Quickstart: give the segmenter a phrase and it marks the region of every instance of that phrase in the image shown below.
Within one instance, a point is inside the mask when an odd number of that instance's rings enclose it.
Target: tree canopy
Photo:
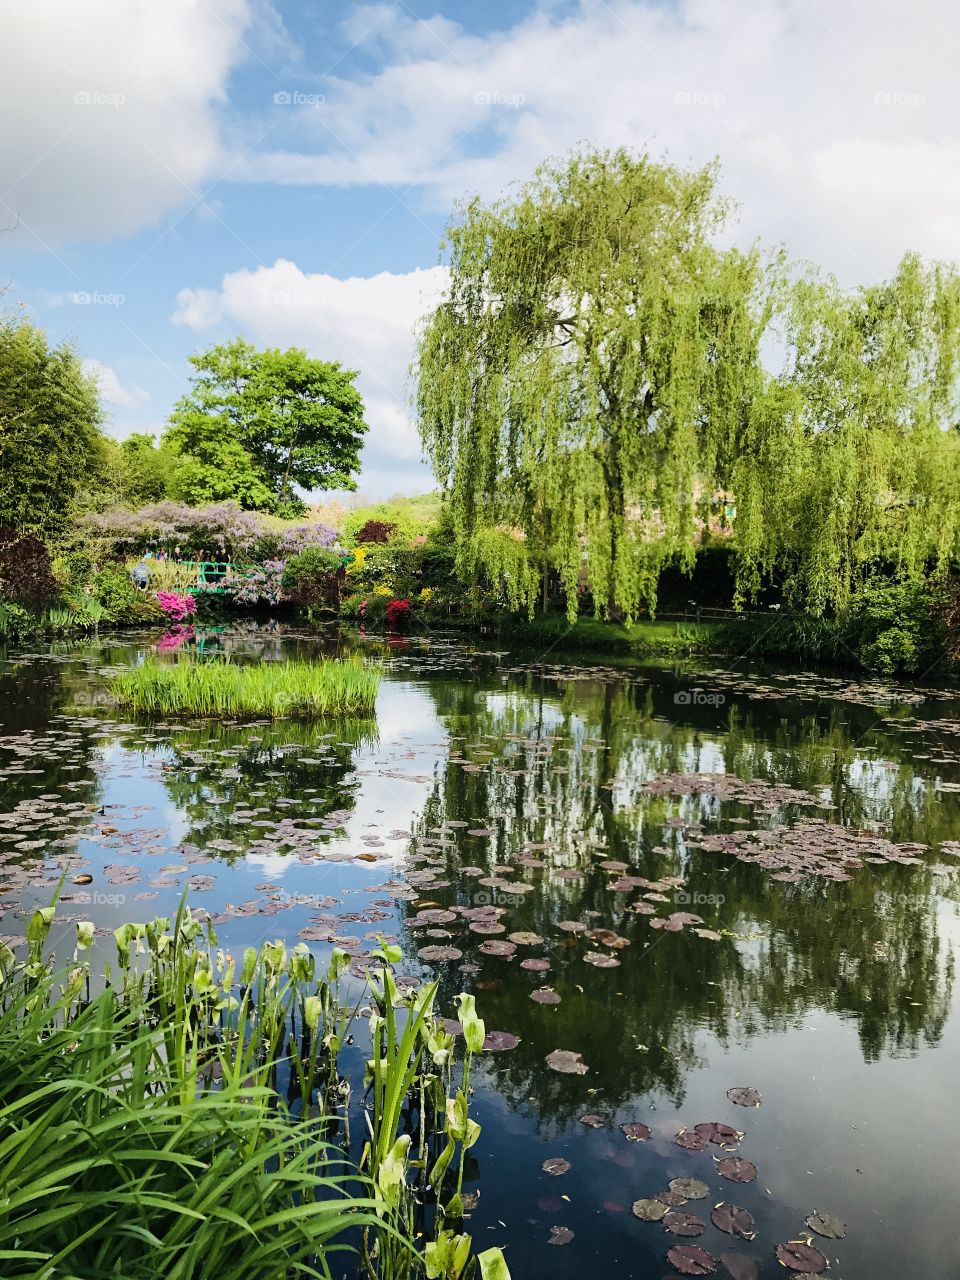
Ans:
[[[718,195],[716,167],[687,171],[623,151],[585,153],[543,167],[514,198],[489,205],[471,201],[447,231],[450,289],[420,334],[416,365],[418,422],[437,475],[448,492],[461,566],[501,582],[512,605],[532,606],[543,572],[557,575],[574,616],[579,590],[588,589],[598,610],[632,615],[655,604],[657,576],[670,561],[689,569],[718,507],[730,506],[741,600],[776,574],[814,611],[843,606],[855,579],[881,560],[907,575],[944,562],[957,548],[960,494],[956,429],[958,285],[954,270],[906,259],[891,282],[846,293],[833,281],[790,267],[782,254],[722,247],[719,239],[731,209]]]
[[[354,488],[365,425],[363,401],[354,384],[356,372],[342,369],[339,363],[313,359],[299,348],[260,350],[239,338],[189,358],[195,370],[190,391],[176,404],[162,442],[183,455],[176,478],[177,496],[194,504],[232,499],[245,508],[289,512],[303,509],[295,489]]]
[[[0,526],[47,535],[56,533],[64,524],[76,496],[103,474],[107,445],[100,429],[102,418],[96,382],[84,372],[79,355],[66,343],[51,347],[43,331],[24,318],[0,320]]]

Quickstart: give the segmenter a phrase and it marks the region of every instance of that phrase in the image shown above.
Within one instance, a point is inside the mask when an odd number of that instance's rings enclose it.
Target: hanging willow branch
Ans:
[[[951,554],[957,545],[956,433],[941,429],[956,420],[957,282],[944,268],[926,272],[909,258],[891,284],[845,296],[833,283],[804,277],[789,284],[783,256],[718,248],[716,239],[731,210],[716,194],[716,167],[685,171],[622,151],[579,154],[563,164],[545,165],[513,201],[487,205],[473,200],[447,233],[451,288],[420,334],[417,358],[417,408],[423,440],[450,501],[461,570],[498,583],[510,603],[533,609],[545,566],[561,582],[571,619],[585,590],[599,612],[632,616],[655,605],[658,576],[668,561],[689,569],[719,490],[734,498],[739,596],[746,599],[773,572],[788,572],[793,591],[816,609],[842,605],[858,572],[885,556],[906,574]],[[760,355],[765,338],[786,351],[782,373],[765,372]]]

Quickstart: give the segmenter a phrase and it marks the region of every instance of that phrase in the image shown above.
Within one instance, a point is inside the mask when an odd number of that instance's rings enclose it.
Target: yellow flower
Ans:
[[[363,568],[367,553],[366,548],[356,548],[353,553],[353,558],[347,568],[347,572],[351,573],[355,573],[359,571]]]
[[[434,589],[428,586],[421,589],[419,594],[422,601],[429,601],[434,593]]]
[[[374,588],[373,595],[381,597],[393,597],[393,592],[392,588],[384,584],[380,584]]]

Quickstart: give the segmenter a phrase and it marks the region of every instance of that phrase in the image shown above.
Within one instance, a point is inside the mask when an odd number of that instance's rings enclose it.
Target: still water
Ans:
[[[717,1275],[783,1277],[775,1246],[811,1240],[837,1280],[959,1276],[960,1019],[953,977],[960,876],[960,695],[948,685],[909,686],[715,663],[609,665],[534,653],[496,652],[441,639],[406,645],[264,628],[208,635],[198,660],[225,649],[238,661],[278,661],[359,646],[387,663],[374,723],[131,723],[110,706],[104,676],[154,650],[157,635],[125,636],[6,652],[0,667],[0,935],[11,943],[68,870],[55,933],[68,957],[74,919],[93,919],[109,953],[116,924],[174,912],[181,895],[211,915],[229,950],[275,938],[350,950],[358,973],[377,933],[403,944],[405,973],[441,979],[441,1009],[468,989],[501,1048],[483,1055],[473,1112],[484,1128],[466,1186],[476,1200],[468,1226],[479,1248],[504,1244],[514,1280],[600,1275],[655,1280],[675,1273],[666,1251],[691,1244],[717,1259]],[[707,1196],[676,1207],[707,1224],[700,1236],[678,1236],[630,1209],[689,1177],[707,1183]],[[734,1238],[709,1220],[721,1202],[748,1210],[755,1239]],[[844,1220],[845,1238],[822,1238],[803,1224],[815,1210]],[[742,1141],[708,1142],[710,1121],[744,1132]],[[735,1106],[728,1089],[758,1090],[761,1107]]]

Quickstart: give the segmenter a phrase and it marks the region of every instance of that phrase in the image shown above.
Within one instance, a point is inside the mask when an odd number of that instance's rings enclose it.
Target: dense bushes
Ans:
[[[58,597],[60,587],[52,571],[50,553],[45,543],[34,534],[19,536],[10,528],[0,531],[0,591],[6,600],[31,610],[43,609]]]

